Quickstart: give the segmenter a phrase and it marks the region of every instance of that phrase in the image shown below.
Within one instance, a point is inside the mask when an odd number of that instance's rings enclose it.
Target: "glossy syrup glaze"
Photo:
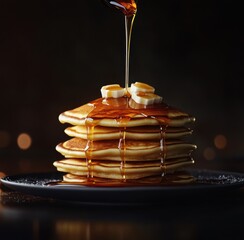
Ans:
[[[132,98],[128,97],[123,97],[119,98],[109,98],[105,99],[101,98],[91,101],[90,104],[92,108],[87,117],[88,122],[90,117],[93,122],[108,118],[111,119],[117,119],[120,127],[124,125],[133,118],[139,117],[140,118],[150,118],[154,119],[155,118],[163,124],[167,124],[170,121],[169,116],[176,115],[180,115],[179,117],[189,116],[188,115],[174,108],[169,106],[165,103],[161,103],[149,105],[139,104],[135,102]]]
[[[118,125],[117,129],[119,130],[120,136],[117,142],[117,147],[120,151],[121,165],[121,176],[122,182],[127,182],[126,172],[125,168],[126,160],[126,153],[127,145],[129,146],[130,141],[126,139],[126,131],[128,122],[131,121],[131,118],[138,116],[145,118],[152,118],[158,121],[158,127],[160,134],[160,138],[161,139],[157,140],[160,147],[160,152],[162,175],[164,175],[166,168],[164,162],[167,154],[165,146],[166,142],[165,137],[165,133],[167,129],[170,120],[167,116],[170,110],[173,110],[167,105],[161,103],[148,106],[136,104],[136,109],[130,106],[131,97],[121,97],[123,98],[111,99],[104,99],[100,98],[93,101],[89,104],[93,104],[93,110],[89,112],[85,122],[87,131],[88,138],[86,148],[85,148],[88,173],[87,177],[91,179],[93,176],[92,165],[93,167],[93,160],[92,153],[95,149],[94,145],[100,145],[103,149],[102,144],[105,144],[103,148],[106,148],[106,142],[98,142],[101,144],[94,144],[93,138],[93,134],[95,127],[99,124],[99,120],[102,119],[111,118],[115,119]],[[115,183],[118,184],[118,181]],[[144,139],[137,139],[140,140]]]

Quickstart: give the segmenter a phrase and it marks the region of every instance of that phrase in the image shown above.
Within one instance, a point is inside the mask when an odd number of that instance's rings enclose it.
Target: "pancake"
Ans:
[[[123,154],[123,161],[134,161],[138,160],[140,161],[155,160],[163,158],[162,157],[166,158],[184,156],[188,155],[196,148],[195,145],[183,142],[168,142],[163,146],[161,146],[160,141],[154,141],[136,140],[138,141],[128,140],[126,142],[126,148],[124,149],[119,147],[119,142],[107,140],[105,141],[93,141],[92,145],[89,151],[87,151],[89,141],[79,138],[73,138],[65,142],[57,145],[56,150],[64,156],[68,158],[85,158],[108,160],[121,161],[122,156]]]
[[[154,126],[132,127],[128,127],[125,129],[121,128],[109,127],[96,126],[96,128],[94,128],[92,136],[87,135],[87,127],[83,125],[84,126],[74,126],[66,128],[65,131],[66,134],[71,137],[76,137],[84,139],[91,139],[95,141],[104,140],[111,140],[120,139],[122,134],[124,134],[126,139],[130,139],[134,140],[138,139],[151,140],[157,140],[161,139],[162,135],[161,131],[160,126]],[[165,134],[165,139],[176,139],[184,137],[192,134],[192,130],[188,128],[178,127],[179,128],[167,127]]]
[[[131,180],[142,179],[150,177],[157,177],[162,178],[166,175],[180,170],[187,166],[194,164],[192,153],[196,148],[194,144],[187,142],[186,138],[192,134],[191,124],[195,121],[195,118],[184,112],[165,103],[155,103],[150,105],[140,104],[136,103],[129,95],[117,98],[99,98],[81,106],[64,112],[59,115],[59,122],[71,125],[66,128],[65,133],[71,138],[66,141],[59,143],[55,148],[65,159],[60,160],[53,163],[57,170],[61,172],[68,173],[63,177],[66,182],[82,182],[86,176],[89,179],[97,179],[124,180],[122,181]]]
[[[194,182],[195,178],[190,174],[186,171],[176,171],[178,172],[169,173],[163,177],[159,176],[159,175],[140,178],[138,179],[128,179],[121,184],[121,180],[119,179],[112,179],[96,177],[90,178],[89,179],[85,176],[83,176],[72,174],[65,174],[63,177],[64,181],[62,182],[57,183],[60,184],[67,184],[67,183],[86,186],[99,187],[97,186],[104,187],[113,187],[136,186],[169,186],[187,184]]]
[[[109,127],[127,127],[150,126],[156,126],[160,124],[170,126],[179,127],[194,122],[195,118],[175,108],[169,106],[165,104],[158,104],[151,106],[145,106],[134,102],[135,108],[131,108],[129,103],[134,100],[123,97],[118,99],[106,99],[106,102],[104,99],[100,98],[93,101],[77,108],[70,110],[64,112],[59,115],[59,121],[62,123],[68,123],[72,125],[83,125],[87,126],[88,124]]]
[[[104,178],[117,179],[123,179],[123,176],[126,176],[126,179],[135,179],[144,178],[144,177],[161,175],[163,170],[164,174],[172,171],[181,167],[190,165],[194,162],[189,156],[184,158],[180,158],[172,159],[168,161],[166,160],[164,164],[164,168],[162,171],[162,165],[160,161],[152,161],[148,162],[142,161],[130,162],[126,162],[122,170],[120,162],[116,161],[105,161],[93,160],[89,167],[85,159],[66,159],[54,162],[54,166],[57,167],[57,171],[66,172],[79,176],[85,176],[89,175],[92,177]]]

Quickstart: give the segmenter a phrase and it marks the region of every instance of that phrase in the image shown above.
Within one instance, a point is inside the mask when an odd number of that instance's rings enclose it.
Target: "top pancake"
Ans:
[[[180,110],[175,108],[171,107],[164,103],[155,104],[147,106],[135,103],[132,99],[125,97],[115,99],[106,99],[100,98],[74,109],[70,110],[64,112],[59,115],[59,121],[62,123],[68,123],[72,125],[82,125],[112,127],[134,127],[143,126],[150,125],[148,126],[163,125],[175,127],[180,127],[195,121],[195,118]]]

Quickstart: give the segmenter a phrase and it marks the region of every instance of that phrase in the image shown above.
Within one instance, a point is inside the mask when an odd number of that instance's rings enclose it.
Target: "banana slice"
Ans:
[[[134,82],[136,83],[132,83],[131,86],[130,91],[131,93],[136,92],[141,92],[154,93],[155,90],[154,87],[151,86],[147,84],[139,82]]]
[[[162,101],[162,97],[158,96],[159,95],[154,94],[155,90],[154,87],[151,86],[147,84],[139,82],[136,82],[132,84],[131,85],[129,92],[130,90],[131,97],[136,103],[141,104],[147,105],[151,105],[155,103],[159,103]]]
[[[119,98],[124,96],[126,92],[124,88],[120,87],[120,85],[118,84],[110,84],[112,85],[107,85],[102,87],[101,89],[101,93],[103,98]]]
[[[134,101],[139,104],[150,105],[157,103],[163,102],[162,101],[162,97],[157,95],[153,93],[141,92],[133,92],[131,96]]]

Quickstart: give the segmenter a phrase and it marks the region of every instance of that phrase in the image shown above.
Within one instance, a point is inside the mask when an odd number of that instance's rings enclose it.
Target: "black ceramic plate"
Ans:
[[[167,186],[123,187],[88,187],[73,185],[46,185],[50,182],[62,180],[62,174],[58,172],[52,173],[38,173],[7,176],[1,179],[2,184],[10,189],[29,194],[44,197],[52,198],[61,200],[76,201],[87,203],[150,203],[163,201],[164,199],[169,197],[193,195],[196,196],[210,194],[216,194],[244,187],[244,174],[240,173],[205,170],[187,170],[196,178],[196,182],[193,184],[177,186]]]

